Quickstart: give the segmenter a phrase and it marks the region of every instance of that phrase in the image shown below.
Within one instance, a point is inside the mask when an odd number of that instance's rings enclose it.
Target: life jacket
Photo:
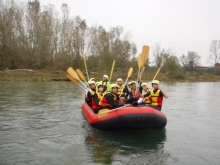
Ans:
[[[144,101],[145,99],[144,103],[146,104],[150,104],[151,103],[150,98],[151,97],[148,96],[144,97]],[[142,95],[144,95],[148,92],[143,90],[142,93]]]
[[[96,104],[95,100],[94,102],[94,96],[92,99],[92,103],[91,108],[94,109],[100,108],[100,106]],[[100,94],[101,93],[96,92],[96,94],[98,97],[98,101],[100,101],[102,97]]]
[[[116,102],[117,100],[117,95],[111,92],[106,92],[102,97],[99,103],[100,106],[103,107],[112,107],[112,105],[108,103],[108,102],[105,97],[107,94],[112,94],[113,96],[113,98]]]
[[[90,97],[92,98],[90,102],[89,103],[87,102],[91,108],[94,103],[94,96],[90,94]],[[88,92],[92,93],[89,91],[88,90],[85,94],[85,99],[89,99],[91,98],[88,98]],[[91,91],[95,93],[95,90],[94,89],[90,89],[93,90]]]
[[[162,105],[163,97],[161,97],[159,96],[160,92],[160,90],[157,90],[154,94],[154,92],[152,89],[150,92],[150,101],[152,106],[160,106],[161,108]]]
[[[135,89],[132,89],[131,92],[132,96],[137,96],[137,98],[134,98],[138,100],[141,96],[140,91]]]
[[[96,94],[97,94],[99,102],[101,100],[102,96],[101,94],[97,92]]]
[[[122,96],[126,95],[125,94],[123,91],[125,87],[125,85],[123,84],[120,86],[119,86],[117,94]]]
[[[100,82],[103,86],[103,91],[108,91],[110,89],[110,85],[109,81],[100,81]]]
[[[94,98],[92,98],[91,107],[93,109],[99,108],[99,106],[95,103]]]

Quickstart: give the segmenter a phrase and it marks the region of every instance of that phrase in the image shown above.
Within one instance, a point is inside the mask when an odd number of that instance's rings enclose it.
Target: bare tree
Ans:
[[[154,58],[153,63],[154,63],[156,67],[158,67],[162,66],[168,57],[173,54],[171,50],[172,49],[167,49],[167,50],[163,48],[162,50],[161,45],[160,43],[156,43],[155,45],[156,46],[152,48],[153,50],[153,56]]]
[[[189,60],[190,64],[191,62],[193,67],[201,65],[200,64],[201,55],[200,57],[197,52],[193,51],[188,51],[188,62]]]
[[[188,53],[186,57],[184,54],[180,57],[180,61],[183,66],[184,67],[186,71],[193,68],[193,67],[201,65],[200,64],[201,55],[200,57],[197,52],[193,51],[188,51]]]
[[[180,59],[180,62],[185,69],[186,71],[187,69],[189,64],[187,56],[186,57],[183,53],[182,57],[181,55],[179,59]]]
[[[69,15],[70,9],[67,4],[62,4],[61,9],[61,17],[55,10],[55,6],[50,4],[42,7],[39,0],[30,0],[25,3],[19,3],[14,0],[0,0],[0,68],[17,68],[26,67],[34,69],[42,69],[48,67],[54,67],[63,69],[70,65],[74,65],[76,67],[83,67],[83,62],[81,54],[84,52],[88,60],[90,59],[89,64],[94,67],[102,67],[109,70],[113,60],[116,60],[116,64],[119,67],[124,67],[129,65],[131,58],[135,56],[137,50],[135,44],[130,41],[130,34],[123,34],[123,28],[119,26],[112,28],[108,31],[101,26],[93,27],[88,27],[85,19],[82,19],[78,16],[74,18],[70,18]]]
[[[209,52],[210,53],[208,57],[208,61],[212,66],[216,63],[219,63],[220,61],[220,40],[213,40],[210,45]]]
[[[17,68],[20,66],[18,65],[23,65],[23,60],[22,52],[24,48],[24,27],[22,23],[23,21],[23,17],[24,13],[23,8],[13,1],[14,0],[4,1],[0,0],[0,68],[7,68],[5,67],[12,68]]]
[[[72,37],[73,37],[71,41],[72,42],[71,45],[72,46],[73,64],[78,67],[80,67],[82,64],[83,63],[81,59],[82,59],[82,53],[85,53],[89,46],[88,42],[88,38],[87,40],[89,34],[88,33],[88,28],[85,19],[82,19],[78,16],[76,16],[73,21],[73,26],[74,24],[72,31]]]

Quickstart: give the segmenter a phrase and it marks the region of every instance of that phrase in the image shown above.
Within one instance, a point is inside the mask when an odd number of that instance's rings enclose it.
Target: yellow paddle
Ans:
[[[87,68],[85,54],[83,52],[82,55],[83,58],[86,71],[88,82],[89,80],[89,76]]]
[[[145,67],[146,66],[142,66],[141,68],[140,75],[140,80],[141,82],[141,78],[143,74]]]
[[[92,95],[94,93],[91,89],[87,88],[87,87],[80,79],[78,75],[75,70],[71,67],[70,66],[67,70],[67,71],[71,76],[82,84],[85,88],[91,92]]]
[[[149,54],[149,48],[150,50],[149,46],[144,45],[142,48],[142,52],[140,55],[139,53],[138,64],[139,69],[138,74],[139,79],[141,79],[140,73],[140,69],[145,63],[148,58]],[[140,85],[140,81],[139,84],[137,80],[138,87],[137,85],[136,91],[135,94],[138,90]]]
[[[98,118],[100,118],[106,115],[110,112],[112,111],[108,109],[101,109],[103,110],[99,110],[98,114]]]
[[[127,78],[124,84],[126,85],[129,77],[130,77],[133,71],[133,68],[131,66],[128,72]],[[122,93],[122,90],[119,96],[120,97]]]
[[[142,59],[142,54],[140,52],[138,59],[138,69],[139,67],[138,76],[139,77],[140,72],[140,68],[141,68],[143,64]]]
[[[142,52],[143,53],[139,54],[138,61],[138,65],[139,69],[138,76],[140,76],[140,69],[145,63],[148,58],[149,54],[149,48],[150,50],[149,46],[144,45],[142,48]]]
[[[112,66],[110,75],[109,79],[109,83],[111,80],[113,71],[114,69],[115,61],[114,59]]]
[[[81,86],[77,80],[73,78],[70,74],[68,74],[65,76],[75,84],[79,86],[86,91],[88,90],[86,89],[82,86]]]
[[[153,79],[154,81],[157,76],[161,68],[160,66],[156,73]]]
[[[83,74],[80,69],[77,68],[76,71],[80,78],[85,82],[87,82]]]
[[[150,50],[149,46],[145,45],[142,47],[142,56],[143,66],[148,58],[149,54],[149,50]]]
[[[109,112],[120,109],[126,107],[124,106],[117,108],[111,110],[106,108],[107,109],[103,109],[99,110],[98,114],[98,118],[102,117],[108,114]]]

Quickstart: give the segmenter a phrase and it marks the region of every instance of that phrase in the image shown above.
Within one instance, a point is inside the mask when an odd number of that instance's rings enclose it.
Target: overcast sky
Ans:
[[[70,7],[70,16],[73,17],[79,15],[82,19],[86,19],[88,26],[102,25],[107,31],[111,27],[122,26],[126,32],[131,32],[131,39],[137,46],[138,51],[137,55],[140,53],[143,45],[149,45],[150,47],[154,47],[156,43],[160,43],[162,48],[169,49],[171,47],[176,56],[186,55],[188,51],[195,51],[202,57],[201,62],[203,66],[208,66],[207,61],[211,40],[220,40],[220,0],[40,0],[42,6],[43,5],[54,4],[57,10],[61,13],[60,10],[62,4],[65,3]]]

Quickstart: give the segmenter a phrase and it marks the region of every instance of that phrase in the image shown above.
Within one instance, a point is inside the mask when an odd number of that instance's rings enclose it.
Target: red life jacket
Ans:
[[[110,94],[111,93],[114,97],[115,102],[117,100],[117,96],[113,93],[112,92],[108,92],[104,94],[101,99],[99,103],[100,106],[103,107],[112,107],[112,105],[108,103],[108,102],[105,97],[106,94]],[[118,99],[118,101],[119,101],[119,100]]]
[[[94,98],[92,98],[91,107],[93,109],[100,108],[100,106],[95,103]]]
[[[91,105],[92,103],[91,108],[94,109],[100,108],[100,106],[96,104],[95,100],[94,102],[94,97],[93,96],[92,101]],[[98,97],[98,100],[101,100],[101,96],[102,97],[97,91],[96,93]]]
[[[138,96],[134,99],[138,99],[137,100],[141,97],[140,91],[135,89],[132,89],[131,94],[132,92],[132,96]]]

